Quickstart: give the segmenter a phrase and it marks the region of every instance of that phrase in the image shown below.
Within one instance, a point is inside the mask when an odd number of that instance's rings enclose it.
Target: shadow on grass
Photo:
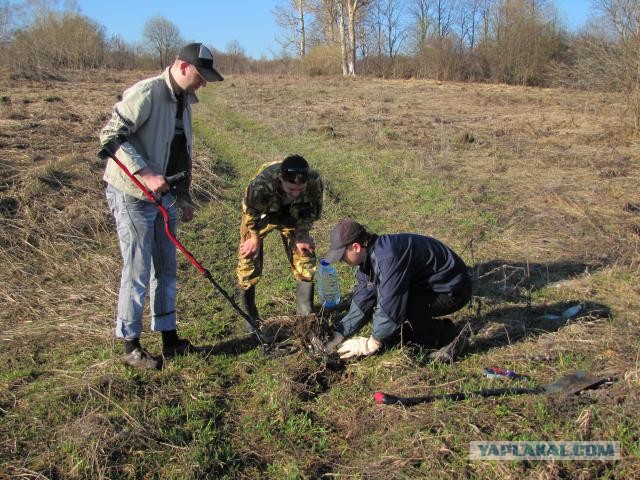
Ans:
[[[285,340],[280,340],[270,344],[267,350],[263,350],[261,344],[255,335],[247,335],[240,337],[236,337],[211,345],[198,346],[199,353],[205,356],[230,355],[239,355],[257,349],[263,352],[267,358],[275,358],[288,355],[296,352],[300,349],[294,342]]]
[[[587,322],[610,317],[611,311],[609,307],[599,303],[575,300],[559,302],[549,305],[529,307],[525,306],[519,307],[510,306],[494,310],[486,316],[478,317],[469,320],[475,335],[472,342],[465,350],[465,354],[476,353],[481,353],[488,350],[512,344],[547,333],[555,332],[576,321]]]
[[[602,265],[571,261],[564,261],[545,263],[512,262],[497,259],[488,262],[477,264],[473,267],[474,281],[474,301],[471,307],[477,309],[476,315],[469,320],[476,335],[464,353],[478,353],[517,342],[546,333],[558,331],[569,323],[578,320],[583,321],[609,317],[611,311],[608,306],[592,302],[578,300],[557,302],[552,304],[531,305],[532,294],[550,285],[560,285],[587,272],[599,269]],[[498,307],[483,315],[483,303],[493,304]],[[517,306],[499,306],[504,302],[526,304]]]
[[[208,356],[213,355],[239,355],[260,347],[260,343],[255,335],[247,335],[239,337],[234,337],[217,343],[213,345],[199,346],[203,353]]]
[[[593,271],[603,267],[603,265],[592,265],[581,262],[564,261],[547,263],[512,262],[498,259],[487,262],[477,264],[473,267],[474,289],[474,295],[486,298],[490,300],[515,302],[525,301],[531,292],[541,289],[548,285],[571,279],[589,271]]]

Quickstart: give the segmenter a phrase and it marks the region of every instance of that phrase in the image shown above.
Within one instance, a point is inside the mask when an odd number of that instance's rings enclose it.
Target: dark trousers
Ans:
[[[461,309],[470,301],[472,294],[472,283],[470,279],[459,289],[451,294],[433,293],[427,296],[427,316],[434,317],[439,317],[453,313]]]
[[[461,309],[470,301],[472,294],[472,283],[470,279],[459,289],[451,294],[431,293],[426,297],[427,308],[418,314],[410,315],[408,321],[403,325],[402,332],[403,341],[410,342],[426,346],[438,348],[447,344],[453,340],[459,331],[450,319],[443,319],[435,318],[453,313]]]

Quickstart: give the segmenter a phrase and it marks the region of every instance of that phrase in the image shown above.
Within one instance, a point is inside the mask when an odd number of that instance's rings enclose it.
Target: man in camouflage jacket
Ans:
[[[240,230],[239,260],[237,270],[237,274],[241,299],[245,309],[256,325],[259,317],[255,301],[255,287],[261,277],[263,269],[263,254],[262,243],[265,236],[273,230],[279,230],[291,269],[297,282],[296,295],[296,309],[298,315],[308,315],[312,312],[313,292],[313,281],[316,269],[315,243],[309,232],[313,223],[321,216],[323,196],[323,185],[318,173],[310,169],[305,159],[298,155],[292,155],[279,162],[263,165],[255,178],[249,183],[243,201],[243,212]],[[254,327],[247,325],[249,331]]]

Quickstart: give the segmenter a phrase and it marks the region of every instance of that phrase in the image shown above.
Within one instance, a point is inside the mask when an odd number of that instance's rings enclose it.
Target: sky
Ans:
[[[258,59],[264,55],[267,59],[280,55],[282,48],[276,39],[282,35],[274,20],[273,9],[283,0],[89,0],[77,0],[81,13],[93,19],[106,28],[107,36],[118,34],[129,43],[139,43],[144,24],[150,17],[159,15],[165,17],[178,27],[183,38],[187,41],[199,41],[224,52],[231,41],[238,41],[248,56]],[[554,0],[563,19],[571,30],[577,30],[591,14],[589,0]]]

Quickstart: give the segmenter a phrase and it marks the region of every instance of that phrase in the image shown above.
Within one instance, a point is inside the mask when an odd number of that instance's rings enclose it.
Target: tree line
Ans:
[[[282,53],[274,59],[253,59],[247,56],[238,41],[231,41],[223,52],[213,48],[219,69],[226,74],[259,73],[293,73],[311,75],[369,75],[393,78],[425,78],[446,81],[481,81],[533,86],[550,86],[621,91],[627,96],[636,129],[640,128],[640,2],[636,0],[590,0],[595,15],[578,33],[569,32],[552,0],[280,0],[273,13],[278,26]],[[81,14],[74,0],[66,0],[63,7],[58,7],[59,0],[0,0],[0,63],[15,75],[30,76],[49,75],[61,68],[83,69],[89,68],[140,69],[164,68],[174,57],[178,48],[184,41],[177,26],[163,16],[150,17],[143,25],[141,43],[133,46],[117,35],[108,37],[105,28],[96,21]]]
[[[147,19],[142,28],[142,41],[137,44],[128,43],[119,35],[107,36],[105,27],[96,21],[82,14],[75,0],[0,0],[0,63],[13,76],[37,78],[54,76],[61,69],[92,69],[97,68],[120,69],[163,69],[174,59],[180,46],[187,42],[182,36],[178,26],[163,16],[153,16]],[[251,70],[266,71],[246,56],[243,49],[236,40],[227,45],[227,52],[221,52],[209,46],[216,54],[216,61],[222,72],[241,73]]]
[[[579,32],[570,32],[564,23],[553,0],[281,0],[274,13],[281,32],[280,43],[297,59],[300,70],[308,74],[374,75],[395,78],[426,78],[438,80],[495,82],[529,86],[555,86],[623,92],[627,96],[636,131],[640,128],[640,0],[591,0],[592,18]]]

